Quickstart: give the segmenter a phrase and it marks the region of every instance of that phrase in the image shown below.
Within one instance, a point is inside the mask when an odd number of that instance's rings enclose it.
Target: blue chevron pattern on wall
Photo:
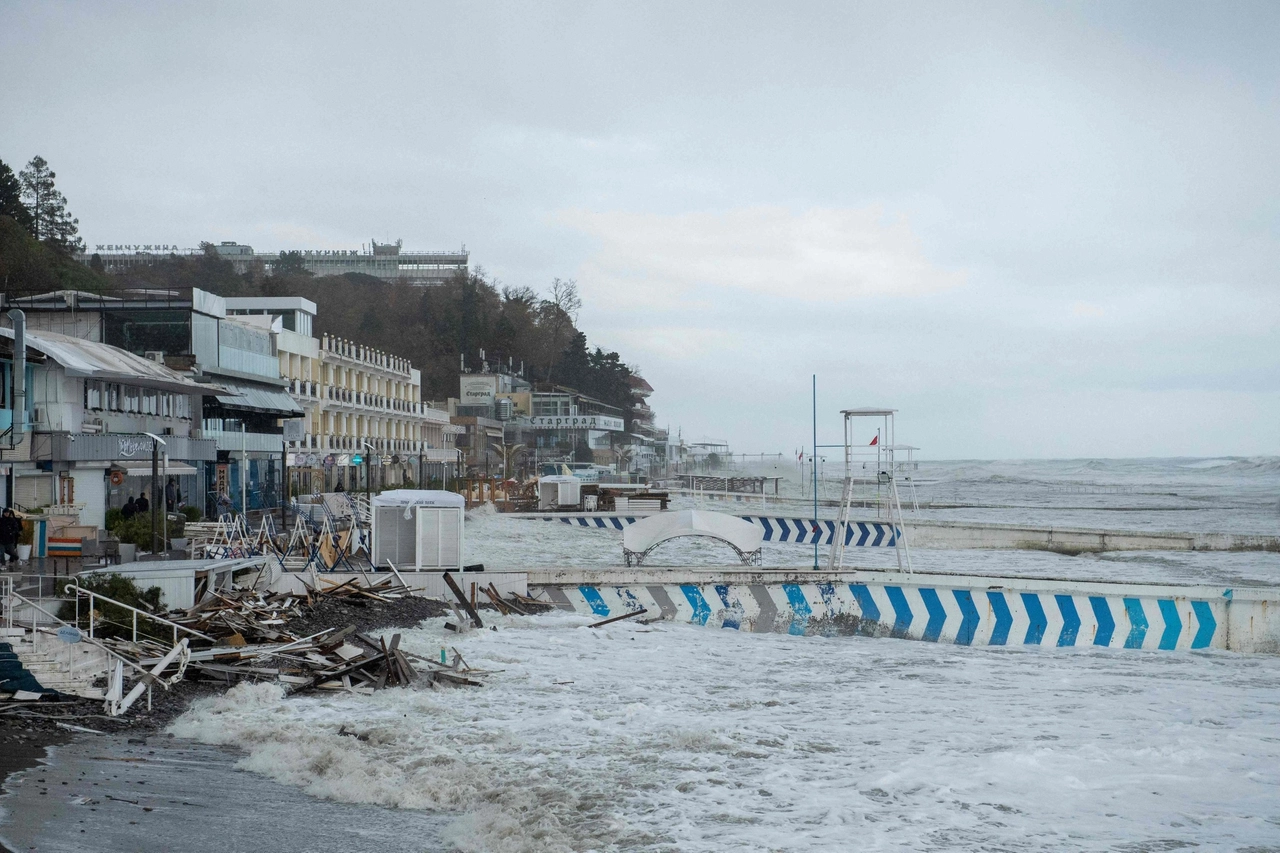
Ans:
[[[738,517],[763,528],[765,542],[801,544],[831,545],[836,535],[837,521],[828,519],[811,519],[791,517],[742,515]],[[845,547],[896,547],[899,531],[896,526],[886,522],[868,521],[851,521],[845,530]],[[621,530],[645,516],[627,516],[598,513],[559,513],[537,517],[544,521],[557,521],[582,528]]]
[[[602,619],[645,608],[665,619],[734,630],[816,635],[850,634],[893,637],[968,646],[1015,645],[1070,648],[1080,646],[1157,650],[1194,650],[1226,647],[1225,631],[1217,629],[1225,616],[1225,601],[1092,595],[1000,589],[947,588],[923,584],[820,583],[621,585],[552,586],[545,589],[559,607]]]

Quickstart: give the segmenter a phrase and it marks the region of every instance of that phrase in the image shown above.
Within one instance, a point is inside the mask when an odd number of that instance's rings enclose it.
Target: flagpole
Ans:
[[[811,467],[812,471],[814,524],[817,525],[818,505],[817,478],[816,411],[816,374],[812,375],[813,427],[813,454],[811,458]],[[816,529],[813,533],[814,555],[814,563],[813,567],[815,571],[819,569],[818,554],[819,535]]]

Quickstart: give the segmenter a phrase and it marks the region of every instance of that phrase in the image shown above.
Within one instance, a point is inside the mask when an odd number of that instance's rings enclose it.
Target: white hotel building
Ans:
[[[357,343],[324,335],[319,338],[311,336],[317,306],[312,301],[296,297],[227,298],[227,313],[245,318],[260,316],[259,322],[270,325],[275,333],[281,376],[289,382],[288,391],[305,412],[301,439],[285,442],[295,488],[303,492],[332,489],[340,481],[347,490],[362,487],[367,469],[374,485],[396,486],[411,478],[415,481],[455,474],[458,452],[453,443],[461,429],[450,424],[448,413],[423,404],[420,373],[406,359]]]

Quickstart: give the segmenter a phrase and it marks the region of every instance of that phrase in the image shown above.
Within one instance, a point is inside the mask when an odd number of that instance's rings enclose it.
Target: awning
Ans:
[[[127,476],[150,476],[152,470],[150,461],[130,460],[112,462],[112,468],[124,469]],[[158,468],[159,476],[172,475],[192,475],[198,473],[197,468],[182,462],[170,461],[166,467],[162,459]]]
[[[295,417],[305,414],[289,394],[282,390],[275,390],[219,380],[219,385],[226,388],[227,392],[215,392],[214,396],[220,406],[234,410],[251,411],[277,415],[281,417]]]

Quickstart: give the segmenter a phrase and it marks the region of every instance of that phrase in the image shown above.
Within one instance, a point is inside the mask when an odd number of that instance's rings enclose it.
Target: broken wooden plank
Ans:
[[[590,628],[596,628],[647,613],[647,609],[643,607],[639,609],[619,616],[609,618],[589,625]]]
[[[446,584],[450,589],[458,600],[469,617],[477,628],[484,628],[483,623],[472,604],[468,602],[466,595],[454,580],[452,576],[449,572],[444,572],[443,578]]]

